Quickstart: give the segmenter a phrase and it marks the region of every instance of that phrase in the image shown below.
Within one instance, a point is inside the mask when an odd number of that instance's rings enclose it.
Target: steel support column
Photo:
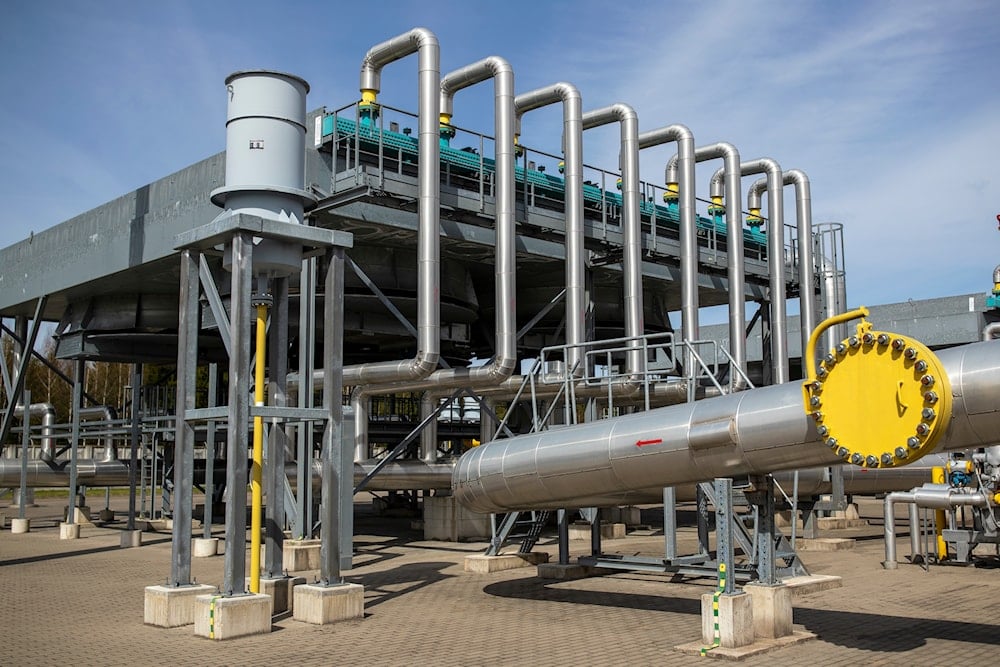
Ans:
[[[200,303],[199,298],[199,269],[198,264],[201,253],[188,249],[181,252],[178,341],[176,412],[174,455],[173,521],[170,584],[174,586],[191,585],[191,545],[193,474],[194,429],[186,417],[186,412],[196,407],[196,386]]]
[[[723,594],[732,595],[735,590],[733,535],[733,515],[732,478],[717,478],[715,481],[717,561],[721,571],[724,564],[726,573]]]
[[[82,406],[82,387],[85,381],[86,363],[84,359],[75,359],[74,368],[71,409],[71,439],[69,471],[69,498],[66,523],[75,524],[75,513],[77,498],[77,470],[80,429],[80,410]],[[30,355],[25,354],[22,359],[27,359]]]
[[[204,494],[205,499],[203,514],[203,536],[206,540],[212,537],[213,511],[215,492],[214,472],[216,455],[216,432],[217,424],[215,420],[208,420],[206,424],[206,439],[205,454],[206,466],[205,471]],[[212,362],[209,366],[208,385],[208,407],[216,407],[218,402],[218,379],[219,375],[218,364]]]
[[[131,392],[130,396],[131,404],[131,409],[129,467],[129,504],[127,524],[127,531],[135,531],[136,495],[137,476],[139,464],[139,448],[141,440],[141,416],[140,407],[141,401],[142,363],[132,365]]]

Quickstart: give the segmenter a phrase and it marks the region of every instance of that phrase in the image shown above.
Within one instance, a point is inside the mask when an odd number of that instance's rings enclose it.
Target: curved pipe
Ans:
[[[886,495],[884,507],[884,528],[885,558],[883,565],[885,569],[897,569],[896,550],[895,507],[897,503],[910,503],[910,532],[912,557],[916,558],[920,550],[918,533],[919,528],[917,508],[929,508],[943,510],[964,506],[984,507],[988,505],[987,495],[981,491],[972,492],[950,487],[946,484],[937,484],[929,483],[906,492],[894,492]]]
[[[812,239],[812,214],[810,181],[805,173],[797,169],[783,171],[782,185],[793,185],[795,189],[798,248],[798,274],[800,289],[800,323],[801,349],[805,350],[809,336],[817,324],[816,305],[814,294],[814,265]],[[767,178],[754,181],[748,193],[748,209],[761,209],[761,195],[767,189],[768,183]]]
[[[698,255],[695,201],[695,150],[693,134],[685,125],[673,124],[662,128],[642,133],[638,138],[639,149],[646,148],[670,142],[677,142],[678,167],[679,179],[668,182],[668,187],[675,182],[678,187],[678,200],[680,223],[682,337],[690,342],[699,339]],[[691,372],[691,361],[687,359],[685,371]]]
[[[28,406],[28,418],[25,420],[25,412],[23,404],[19,404],[14,408],[15,414],[19,414],[25,422],[24,426],[28,428],[28,423],[32,417],[42,416],[41,442],[40,459],[47,462],[55,459],[55,440],[53,436],[54,426],[56,422],[56,414],[55,407],[49,403],[33,403]]]
[[[982,341],[989,341],[994,339],[1000,337],[1000,322],[990,322],[982,329]]]
[[[740,391],[746,388],[746,382],[743,376],[747,371],[745,289],[745,262],[740,205],[741,201],[740,156],[738,150],[731,143],[719,142],[694,149],[695,162],[721,158],[725,161],[718,173],[725,179],[724,196],[727,233],[727,275],[729,283],[729,324],[730,352],[734,363],[743,373],[731,373],[730,388],[734,391]],[[675,154],[668,162],[665,175],[665,183],[677,183],[679,154]],[[712,193],[712,197],[723,197],[723,189],[720,183],[717,194]],[[713,178],[712,184],[714,188],[716,182]]]
[[[473,511],[486,512],[596,505],[608,502],[628,502],[641,490],[688,483],[725,475],[759,474],[837,464],[842,460],[821,441],[814,422],[803,409],[800,384],[787,383],[565,428],[500,440],[465,453],[456,467],[452,485],[457,499]],[[938,451],[994,445],[1000,422],[995,397],[1000,387],[1000,343],[993,341],[948,349],[936,353],[949,377],[953,395],[952,417],[938,447]]]
[[[568,372],[579,374],[583,351],[580,345],[586,338],[586,323],[585,256],[583,210],[582,98],[578,89],[570,83],[561,82],[516,96],[514,100],[515,126],[515,135],[519,135],[521,119],[524,113],[561,101],[563,109],[563,141],[565,194],[566,298],[565,309],[567,354],[566,365]]]
[[[625,321],[625,337],[636,339],[644,334],[641,253],[641,233],[638,143],[638,124],[637,115],[633,108],[625,104],[618,103],[604,108],[584,113],[582,119],[582,129],[586,130],[615,122],[620,124],[620,164],[622,177],[623,225],[623,294]],[[644,367],[641,351],[637,341],[633,341],[626,356],[629,375],[636,379]]]
[[[416,28],[371,48],[361,62],[360,85],[363,102],[373,103],[380,89],[381,71],[384,66],[414,53],[418,53],[418,178],[419,184],[418,207],[418,322],[417,353],[411,360],[376,362],[344,367],[343,378],[344,385],[360,385],[419,379],[426,377],[437,368],[440,354],[440,319],[439,288],[440,256],[439,240],[440,230],[440,149],[438,135],[439,120],[440,50],[436,35],[424,28]]]
[[[740,167],[741,175],[746,176],[762,173],[766,174],[769,192],[779,194],[768,198],[767,238],[771,324],[771,348],[774,384],[781,384],[789,381],[789,367],[786,322],[786,293],[784,277],[784,246],[783,242],[784,226],[783,198],[780,194],[782,189],[783,176],[780,165],[774,160],[767,157],[741,163]]]

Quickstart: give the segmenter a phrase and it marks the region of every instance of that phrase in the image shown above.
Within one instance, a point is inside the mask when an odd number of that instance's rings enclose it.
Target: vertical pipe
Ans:
[[[263,474],[263,445],[264,431],[263,418],[255,414],[253,421],[252,463],[250,480],[251,484],[251,533],[249,591],[255,594],[260,593],[260,574],[262,514],[263,494],[262,490]],[[265,393],[266,339],[267,306],[259,303],[256,307],[256,354],[254,389],[254,407],[264,407]]]
[[[207,540],[212,537],[213,509],[215,492],[214,471],[216,444],[216,420],[208,420],[207,425],[205,458],[206,462],[204,491],[203,536]],[[218,363],[210,363],[208,381],[208,408],[217,406],[218,384]]]
[[[885,559],[882,566],[886,569],[897,569],[896,554],[895,508],[896,501],[903,498],[910,498],[913,494],[906,493],[894,492],[886,495],[884,503],[884,533]]]
[[[187,248],[181,253],[178,337],[178,347],[174,460],[174,501],[172,542],[171,585],[182,586],[191,584],[191,508],[193,488],[193,467],[194,429],[186,417],[186,411],[196,408],[196,389],[199,316],[199,252]]]
[[[558,561],[560,565],[569,565],[569,512],[565,509],[558,509],[557,514],[558,544]]]
[[[641,231],[639,179],[639,139],[637,114],[629,105],[619,103],[600,109],[584,113],[582,119],[583,131],[613,122],[618,122],[620,126],[620,165],[622,177],[623,273],[623,300],[625,320],[624,325],[626,338],[637,338],[644,334],[641,256]],[[645,367],[641,349],[637,340],[631,340],[628,344],[627,361],[628,374],[634,381]]]
[[[664,534],[665,560],[671,562],[677,558],[677,544],[676,491],[675,487],[663,487]]]
[[[140,412],[141,404],[142,363],[135,363],[132,368],[131,407],[130,445],[129,486],[129,503],[127,525],[127,531],[135,531],[136,495],[137,475],[139,463],[138,451],[141,438],[141,416]]]
[[[911,502],[908,507],[908,514],[910,526],[910,536],[911,558],[911,563],[923,563],[925,558],[921,544],[921,528],[920,523],[919,508],[916,502]]]
[[[224,578],[221,593],[227,597],[245,593],[246,563],[246,500],[250,379],[249,372],[251,355],[249,330],[252,317],[250,294],[252,283],[252,238],[244,232],[237,232],[232,239],[231,315],[231,335],[228,396],[230,417],[227,432],[227,486],[229,497],[226,506],[226,524]]]
[[[943,537],[943,532],[946,522],[946,514],[944,509],[937,509],[935,512],[935,549],[938,561],[945,561],[948,557],[948,548],[947,543]],[[932,484],[946,484],[945,469],[940,466],[934,466],[931,470]]]
[[[432,419],[421,432],[420,436],[419,459],[428,463],[435,463],[437,459],[437,442],[438,436],[437,419]],[[429,391],[422,393],[420,401],[420,418],[423,422],[435,411],[437,400],[436,395]],[[457,401],[465,400],[460,398],[453,402],[451,411],[454,412]]]
[[[267,474],[265,484],[266,501],[264,522],[265,528],[265,562],[263,566],[263,576],[269,579],[281,578],[283,570],[283,529],[285,525],[285,468],[287,436],[281,424],[273,422],[270,429],[265,468]],[[287,405],[286,391],[287,375],[288,324],[288,277],[282,277],[273,279],[272,290],[274,304],[271,310],[271,323],[269,329],[268,353],[269,357],[268,368],[269,378],[268,401],[271,406],[283,407]]]
[[[315,349],[315,312],[316,258],[309,258],[303,261],[300,284],[299,329],[299,378],[311,378],[313,373]],[[301,540],[311,536],[311,527],[312,461],[313,457],[312,440],[312,422],[307,421],[299,424],[297,434],[298,443],[297,460],[297,505],[295,535]],[[298,407],[309,408],[313,407],[314,389],[311,383],[305,383],[300,380],[298,391]]]

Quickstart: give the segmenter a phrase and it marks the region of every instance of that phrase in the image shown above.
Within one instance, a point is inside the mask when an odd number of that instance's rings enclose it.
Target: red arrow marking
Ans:
[[[658,439],[642,440],[636,441],[636,446],[639,447],[650,445],[658,444],[662,443],[662,439]]]

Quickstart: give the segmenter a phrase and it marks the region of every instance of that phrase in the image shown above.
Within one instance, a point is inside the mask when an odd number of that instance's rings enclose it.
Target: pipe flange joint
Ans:
[[[936,355],[922,343],[902,334],[874,331],[870,322],[862,321],[857,327],[857,332],[835,347],[835,360],[829,354],[820,364],[815,376],[804,383],[805,410],[816,422],[820,441],[827,443],[832,439],[837,443],[836,453],[848,463],[871,468],[901,466],[912,462],[933,451],[950,423],[952,402],[947,372]],[[822,420],[815,420],[820,401],[816,377],[822,376]]]

